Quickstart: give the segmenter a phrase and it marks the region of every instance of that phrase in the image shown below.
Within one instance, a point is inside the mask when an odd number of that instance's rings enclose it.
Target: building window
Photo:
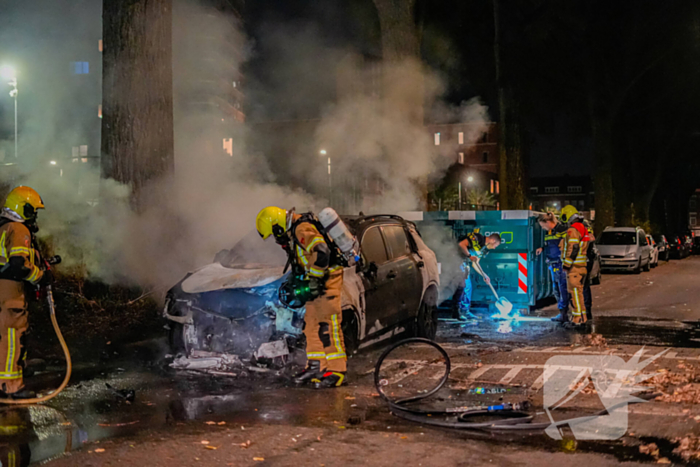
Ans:
[[[89,74],[89,62],[71,62],[71,69],[74,75],[75,74]]]
[[[579,203],[579,210],[582,211],[584,210],[585,204],[583,200],[581,200],[577,203]]]
[[[99,52],[103,52],[103,40],[101,39],[99,39],[98,44],[98,48]]]
[[[580,186],[569,186],[568,185],[567,190],[569,193],[581,193],[582,191],[582,187]]]
[[[555,193],[559,193],[559,187],[545,187],[545,193],[551,194]]]
[[[463,132],[459,132],[458,135],[458,142],[460,145],[464,144],[464,134]]]
[[[495,189],[495,180],[491,179],[490,184],[490,193],[494,193]]]
[[[537,194],[539,190],[538,187],[531,187],[530,189],[531,193],[536,194]]]
[[[567,206],[571,204],[570,200],[565,200],[563,206]]]
[[[79,153],[80,151],[80,156],[87,156],[88,154],[88,146],[86,145],[82,145],[78,148],[80,148]]]
[[[103,117],[102,112],[102,106],[100,103],[98,106],[98,117],[101,119]]]
[[[499,181],[496,181],[496,194],[500,194],[500,186]]]
[[[689,204],[689,208],[692,212],[693,211],[697,209],[697,205],[696,201],[693,196],[690,201]]]
[[[233,142],[232,138],[224,138],[223,141],[223,148],[226,153],[230,156],[232,157],[233,155]]]
[[[482,163],[488,163],[488,159],[489,153],[487,152],[483,152],[482,155]]]
[[[464,152],[459,152],[459,162],[460,164],[464,164]]]
[[[488,141],[488,133],[486,132],[485,131],[482,135],[480,142],[483,143],[487,143]]]
[[[696,226],[697,224],[697,217],[695,216],[690,216],[690,225],[692,226]]]
[[[440,144],[440,134],[439,132],[434,134],[434,142],[435,146],[439,146]]]

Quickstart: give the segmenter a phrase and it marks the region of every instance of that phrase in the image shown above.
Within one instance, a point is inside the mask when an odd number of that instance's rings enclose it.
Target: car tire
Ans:
[[[642,261],[640,257],[638,264],[634,270],[633,271],[634,274],[641,274],[642,270]]]
[[[437,306],[422,302],[415,323],[415,334],[417,337],[421,337],[433,340],[435,339],[437,333],[438,319]]]
[[[349,309],[344,311],[342,324],[341,326],[343,333],[346,354],[349,358],[359,350],[359,328],[356,315],[353,310]]]

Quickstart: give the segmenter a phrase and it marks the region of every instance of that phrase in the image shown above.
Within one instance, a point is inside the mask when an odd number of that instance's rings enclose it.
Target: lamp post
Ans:
[[[459,209],[461,212],[462,208],[462,184],[461,179],[458,184],[459,196]],[[472,183],[474,180],[473,176],[468,176],[466,179],[467,183]]]
[[[18,93],[16,72],[14,68],[5,64],[4,66],[0,67],[0,78],[8,80],[8,84],[14,88],[10,91],[9,95],[14,98],[14,135],[15,157],[16,161],[18,157],[18,110],[17,97]]]
[[[328,206],[332,206],[332,179],[331,162],[331,158],[329,155],[327,159],[328,175]],[[318,153],[322,156],[326,156],[327,155],[327,151],[325,149],[321,149]]]

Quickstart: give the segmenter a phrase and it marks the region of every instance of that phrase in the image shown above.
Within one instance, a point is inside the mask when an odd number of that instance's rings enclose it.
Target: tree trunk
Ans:
[[[172,9],[171,0],[104,0],[103,7],[103,100],[102,145],[103,176],[130,185],[137,205],[139,193],[148,181],[171,171],[174,165],[173,146],[172,33]]]
[[[523,147],[523,138],[521,122],[521,110],[517,88],[509,79],[512,75],[508,71],[508,55],[503,49],[501,34],[500,0],[493,0],[495,33],[494,38],[494,57],[498,90],[499,112],[499,169],[500,191],[500,209],[527,209],[527,193]]]
[[[612,143],[612,135],[610,124],[607,119],[598,117],[593,111],[591,117],[592,136],[593,136],[595,160],[595,179],[594,183],[595,201],[595,232],[597,236],[603,231],[605,227],[614,225],[615,216],[614,209],[614,196],[612,178],[612,162],[613,158]]]

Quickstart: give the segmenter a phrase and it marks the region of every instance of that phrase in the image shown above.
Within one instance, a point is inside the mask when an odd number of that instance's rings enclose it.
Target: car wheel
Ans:
[[[642,261],[640,257],[638,264],[634,270],[633,271],[634,274],[641,274],[642,270]]]
[[[342,328],[346,353],[348,357],[352,356],[358,351],[359,345],[359,328],[356,315],[352,310],[346,310],[343,314]]]
[[[416,336],[434,340],[437,332],[438,318],[437,307],[433,305],[428,305],[427,303],[423,302],[416,318]]]

